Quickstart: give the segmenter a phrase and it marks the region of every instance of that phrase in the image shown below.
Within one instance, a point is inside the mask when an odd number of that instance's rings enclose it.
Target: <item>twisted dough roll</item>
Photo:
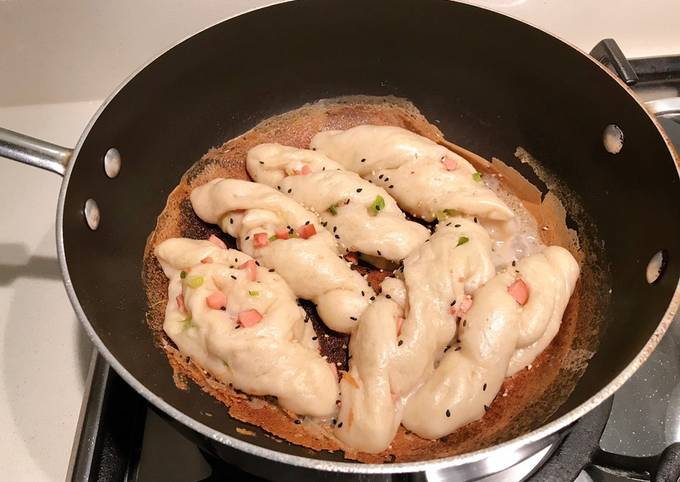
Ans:
[[[398,127],[386,126],[361,125],[342,131],[323,131],[313,137],[310,146],[375,184],[386,187],[388,192],[393,195],[403,209],[428,221],[433,220],[439,212],[450,210],[498,221],[508,221],[514,217],[512,210],[481,182],[481,176],[468,161],[444,147],[424,137]]]
[[[366,281],[358,272],[352,271],[349,265],[339,254],[333,235],[321,226],[316,215],[276,190],[262,184],[239,180],[217,178],[191,192],[191,202],[196,213],[205,222],[217,224],[227,233],[237,238],[240,249],[260,261],[264,266],[275,269],[288,284],[297,296],[313,301],[317,306],[319,317],[333,330],[348,333],[355,326],[374,293]],[[297,231],[302,232],[302,237],[298,237]]]
[[[404,261],[404,281],[388,278],[382,283],[382,293],[364,313],[358,326],[352,335],[350,346],[351,355],[349,377],[344,377],[340,384],[342,403],[335,434],[349,446],[368,452],[380,452],[389,445],[401,421],[402,397],[406,396],[434,370],[434,364],[456,332],[456,318],[451,312],[451,305],[464,303],[466,296],[494,275],[494,267],[491,261],[491,242],[485,230],[474,222],[461,218],[453,218],[448,222],[438,225],[436,232],[428,241]]]
[[[317,152],[275,144],[260,144],[249,151],[247,158],[248,173],[254,180],[276,188],[318,214],[327,229],[332,230],[339,244],[347,251],[357,251],[373,256],[378,256],[394,261],[399,261],[425,242],[430,232],[420,224],[407,220],[395,201],[385,190],[363,179],[353,172],[344,170],[340,164]]]
[[[176,238],[167,240],[156,246],[155,253],[169,281],[168,301],[163,329],[183,354],[191,357],[202,367],[224,383],[231,383],[236,388],[254,395],[271,395],[277,397],[281,406],[298,414],[324,417],[331,416],[336,410],[335,402],[338,389],[334,368],[321,357],[311,323],[304,323],[305,312],[296,304],[296,297],[280,276],[261,267],[254,267],[254,272],[238,268],[252,258],[239,251],[221,248],[207,241]],[[253,318],[244,326],[244,313],[251,314],[256,312],[262,319]]]
[[[394,278],[386,278],[382,284],[382,294],[366,310],[362,316],[360,324],[352,335],[350,342],[350,369],[348,374],[343,375],[340,384],[342,401],[335,428],[335,435],[346,444],[355,449],[370,453],[376,453],[385,449],[393,439],[400,424],[402,404],[400,398],[392,393],[389,381],[389,363],[398,349],[397,342],[399,320],[403,318],[403,309],[406,302],[405,288],[402,281]]]
[[[405,260],[403,274],[407,291],[408,307],[400,338],[403,342],[390,363],[390,383],[393,393],[404,396],[433,371],[435,361],[456,333],[456,324],[451,309],[465,304],[466,297],[482,285],[496,273],[491,257],[491,241],[487,232],[478,224],[464,218],[454,217],[438,225],[431,239]]]
[[[579,273],[578,263],[565,248],[551,246],[541,253],[532,255],[519,261],[516,267],[503,271],[474,293],[473,304],[460,323],[459,345],[448,351],[431,377],[409,398],[404,410],[402,422],[406,428],[425,438],[439,438],[472,421],[481,418],[494,399],[506,375],[513,373],[533,360],[553,338],[559,328],[560,322]],[[517,280],[522,280],[528,289],[528,298],[523,306],[513,294],[512,287]]]

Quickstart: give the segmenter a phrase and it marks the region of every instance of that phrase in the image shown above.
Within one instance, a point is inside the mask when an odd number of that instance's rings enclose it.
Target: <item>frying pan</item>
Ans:
[[[330,478],[368,474],[423,474],[474,478],[503,469],[546,447],[575,421],[613,394],[651,353],[671,321],[680,301],[680,187],[676,155],[660,128],[626,86],[590,57],[543,31],[488,10],[441,0],[335,0],[323,1],[301,0],[256,10],[215,25],[179,43],[136,72],[109,97],[90,122],[73,151],[7,131],[0,133],[0,154],[63,174],[56,224],[59,259],[68,295],[78,316],[99,351],[123,379],[161,411],[215,443],[221,456],[266,476],[280,478],[318,477],[320,469]],[[512,164],[516,146],[524,146],[579,199],[580,212],[569,211],[570,223],[588,217],[596,228],[600,253],[595,267],[610,279],[610,302],[591,307],[607,322],[599,331],[599,349],[570,397],[549,420],[532,431],[483,450],[430,461],[376,465],[344,462],[339,454],[310,451],[261,436],[253,438],[235,432],[236,423],[214,400],[197,389],[177,390],[166,359],[154,345],[144,321],[145,298],[140,276],[144,244],[168,195],[186,169],[208,149],[251,128],[257,121],[319,99],[353,94],[394,95],[410,99],[450,139],[488,158],[496,156]],[[601,138],[608,125],[617,125],[624,135],[623,149],[616,155],[606,151]],[[648,260],[661,249],[665,255],[662,276],[652,285],[644,279]],[[117,177],[109,177],[112,160],[115,156],[118,151],[123,165]],[[207,418],[206,412],[224,414]]]

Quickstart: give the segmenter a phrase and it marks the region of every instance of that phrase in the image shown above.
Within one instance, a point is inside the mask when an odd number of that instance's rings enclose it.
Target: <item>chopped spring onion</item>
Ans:
[[[480,182],[482,178],[482,174],[481,173],[477,171],[472,176],[473,180],[477,182]]]
[[[384,210],[385,206],[385,202],[383,197],[379,195],[377,195],[375,199],[371,205],[370,206],[370,211],[371,215],[375,216],[382,210]]]
[[[248,292],[249,296],[254,296],[252,297],[259,296],[259,292],[257,291],[253,291],[249,290]]]
[[[189,316],[180,322],[183,324],[183,328],[181,329],[185,330],[196,327],[197,325],[194,323],[193,323],[191,315],[189,315]]]
[[[278,238],[278,236],[277,235],[273,235],[269,237],[268,240],[269,241],[271,242],[277,240]]]
[[[329,206],[327,210],[333,215],[336,216],[337,214],[337,204],[335,204],[330,206]]]
[[[288,233],[290,238],[297,238],[299,237],[298,233],[294,231],[291,231]]]
[[[469,240],[469,238],[465,236],[460,236],[459,238],[456,246],[459,246],[464,244],[468,242]]]
[[[436,213],[436,217],[439,222],[443,221],[449,217],[451,217],[460,215],[459,211],[458,211],[454,209],[444,209],[446,210],[439,211]]]
[[[185,271],[181,271],[180,273],[180,277],[181,279],[185,279],[187,275],[187,272]]]
[[[195,277],[191,277],[186,280],[186,284],[191,288],[195,289],[199,287],[203,284],[204,280],[205,279],[201,276],[193,276]]]

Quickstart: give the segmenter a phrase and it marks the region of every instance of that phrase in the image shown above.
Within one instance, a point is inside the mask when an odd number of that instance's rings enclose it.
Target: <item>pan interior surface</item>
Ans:
[[[185,171],[210,148],[253,127],[258,121],[319,99],[350,95],[393,95],[411,100],[450,140],[485,157],[498,157],[524,173],[528,170],[513,157],[517,146],[523,146],[578,199],[568,214],[574,220],[589,219],[597,231],[598,252],[597,267],[611,282],[611,302],[591,307],[593,319],[607,320],[598,349],[577,387],[555,416],[567,413],[597,393],[635,359],[657,327],[675,291],[680,270],[680,223],[680,193],[677,169],[665,143],[645,112],[618,83],[582,54],[549,35],[501,15],[470,6],[440,0],[298,1],[257,10],[207,29],[163,54],[130,80],[102,111],[82,144],[69,179],[63,210],[63,238],[67,267],[76,296],[98,338],[129,373],[156,396],[193,419],[223,434],[280,452],[319,459],[342,460],[341,454],[317,452],[262,436],[248,437],[235,432],[237,424],[217,401],[193,386],[188,392],[176,389],[166,357],[154,346],[144,318],[146,303],[140,277],[143,248],[167,197]],[[669,254],[664,275],[652,286],[645,281],[646,262],[661,248]],[[609,154],[601,141],[604,128],[615,123],[626,135],[622,151]],[[112,146],[119,151],[124,166],[115,180],[107,177],[103,168],[103,157]],[[102,215],[98,230],[89,230],[81,212],[87,198],[96,199]]]

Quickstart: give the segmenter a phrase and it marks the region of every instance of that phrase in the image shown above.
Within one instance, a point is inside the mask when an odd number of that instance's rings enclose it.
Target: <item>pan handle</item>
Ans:
[[[53,172],[58,174],[64,176],[67,165],[73,154],[73,150],[2,128],[0,128],[0,156],[4,157]]]

